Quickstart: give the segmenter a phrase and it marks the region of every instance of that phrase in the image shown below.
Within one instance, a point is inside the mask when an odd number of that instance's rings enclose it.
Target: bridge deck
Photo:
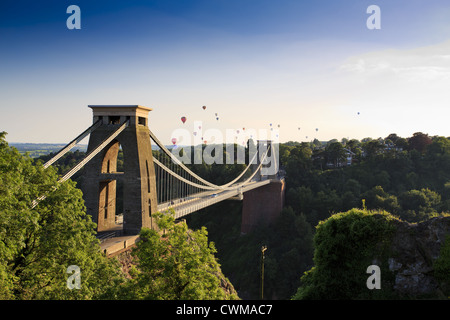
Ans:
[[[188,197],[184,199],[177,199],[170,203],[165,203],[158,205],[158,211],[164,211],[172,208],[175,212],[175,218],[177,219],[194,212],[214,204],[240,195],[248,191],[270,183],[272,180],[267,179],[260,181],[254,181],[243,185],[239,183],[233,186],[235,188],[231,190],[206,192],[202,192]]]
[[[139,237],[139,235],[126,235],[128,236],[113,237],[106,239],[105,240],[101,242],[100,247],[101,251],[105,253],[108,256],[114,255],[119,253],[127,249],[132,246],[138,241]]]

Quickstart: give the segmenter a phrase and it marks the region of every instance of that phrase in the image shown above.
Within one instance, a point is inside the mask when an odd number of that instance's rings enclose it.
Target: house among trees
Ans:
[[[346,152],[346,161],[347,159],[346,165],[349,166],[355,161],[357,160],[354,158],[356,154],[350,150],[346,148],[344,149]]]

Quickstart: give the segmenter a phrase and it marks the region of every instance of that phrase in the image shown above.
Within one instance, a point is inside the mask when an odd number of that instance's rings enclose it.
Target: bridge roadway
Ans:
[[[171,208],[175,211],[175,219],[178,219],[191,213],[225,200],[237,197],[238,200],[242,200],[243,193],[270,183],[271,179],[263,179],[265,180],[247,182],[247,184],[239,183],[230,186],[231,190],[229,189],[221,191],[207,191],[188,196],[189,197],[174,200],[174,201],[162,203],[158,205],[158,211],[162,212]]]

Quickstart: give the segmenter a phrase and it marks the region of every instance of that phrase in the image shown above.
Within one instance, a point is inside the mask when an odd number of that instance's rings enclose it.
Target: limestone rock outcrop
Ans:
[[[391,242],[390,253],[388,260],[389,270],[393,273],[394,277],[393,290],[401,296],[414,298],[421,297],[445,297],[442,291],[442,281],[436,278],[434,267],[435,262],[440,256],[441,249],[445,242],[447,235],[450,235],[450,217],[439,217],[430,219],[421,223],[413,224],[399,221],[395,221],[396,226],[396,230]]]

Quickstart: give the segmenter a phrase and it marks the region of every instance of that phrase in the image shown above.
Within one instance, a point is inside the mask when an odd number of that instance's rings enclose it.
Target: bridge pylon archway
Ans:
[[[123,234],[138,234],[143,227],[156,229],[152,214],[157,211],[156,182],[151,143],[149,136],[148,114],[153,109],[137,105],[88,105],[93,111],[93,123],[101,121],[100,125],[90,134],[87,153],[91,151],[104,141],[123,125],[127,122],[127,127],[96,156],[85,165],[82,186],[83,195],[88,214],[92,215],[92,220],[96,223],[98,232],[114,229],[115,223],[117,192],[117,182],[120,181],[123,187]],[[117,157],[120,147],[122,147],[124,161],[123,172],[117,172]]]

